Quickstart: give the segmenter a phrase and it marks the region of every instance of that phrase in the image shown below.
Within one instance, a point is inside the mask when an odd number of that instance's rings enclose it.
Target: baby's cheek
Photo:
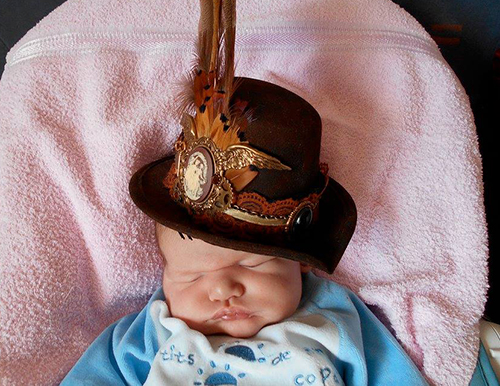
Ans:
[[[248,295],[252,297],[256,296],[261,304],[266,306],[273,307],[275,303],[279,303],[283,300],[283,296],[287,296],[286,286],[286,282],[280,275],[274,274],[258,274],[251,282],[247,284]]]
[[[170,303],[171,311],[172,316],[181,318],[196,319],[196,316],[202,314],[203,310],[203,305],[204,301],[199,291],[194,288],[186,288],[184,289],[179,289],[171,293]]]
[[[300,301],[302,284],[300,274],[296,278],[296,275],[276,275],[269,284],[268,292],[269,299],[272,303],[271,307],[274,307],[278,315],[283,318],[290,316],[296,309]]]

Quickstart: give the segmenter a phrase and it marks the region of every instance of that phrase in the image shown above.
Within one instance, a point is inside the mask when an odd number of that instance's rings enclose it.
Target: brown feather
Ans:
[[[214,23],[213,18],[214,14],[213,9],[213,4],[212,0],[200,0],[200,17],[198,27],[198,42],[197,46],[198,60],[198,68],[208,72],[210,64],[210,56],[212,49],[212,42]]]
[[[246,104],[239,102],[233,106],[228,106],[233,94],[243,79],[234,82],[234,52],[236,28],[236,0],[200,0],[200,15],[198,37],[194,64],[189,74],[184,81],[184,92],[178,99],[180,105],[178,110],[181,114],[183,108],[193,111],[196,138],[205,137],[210,137],[221,150],[225,150],[230,146],[242,142],[238,136],[247,126],[248,112],[244,112]],[[191,80],[191,88],[187,87]],[[221,119],[221,112],[225,118]]]
[[[228,95],[223,106],[223,111],[227,111],[229,106],[229,101],[232,94],[234,75],[234,52],[236,29],[236,0],[224,0],[222,4],[223,8],[222,12],[223,16],[224,40],[225,47],[224,50],[224,71],[222,75],[222,86]]]
[[[236,191],[240,191],[254,179],[258,175],[258,171],[252,171],[248,165],[244,168],[238,169],[227,169],[224,176],[230,180],[232,185]]]
[[[210,64],[209,72],[216,71],[216,66],[218,62],[219,51],[220,43],[220,36],[221,32],[220,27],[220,18],[221,4],[221,0],[213,0],[213,19],[212,42]]]

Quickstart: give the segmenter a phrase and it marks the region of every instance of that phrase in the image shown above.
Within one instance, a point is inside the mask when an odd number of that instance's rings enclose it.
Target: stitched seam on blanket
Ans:
[[[42,57],[53,57],[80,54],[89,54],[97,52],[102,53],[134,53],[134,51],[115,49],[99,49],[93,50],[87,49],[85,50],[61,51],[56,51],[49,53],[43,53],[27,57],[7,64],[8,67],[12,67],[24,61]],[[376,51],[377,50],[416,52],[439,60],[436,56],[425,51],[410,49],[406,47],[389,47],[362,47],[350,48],[350,50],[362,50],[367,51],[372,50]],[[158,55],[167,52],[186,51],[183,49],[162,49],[144,53],[145,55],[150,56]],[[295,50],[281,50],[283,51],[295,53],[300,53],[306,51],[306,49],[297,49]],[[338,49],[322,49],[322,52],[333,51],[341,51]],[[280,50],[274,49],[272,51],[278,51]]]
[[[438,59],[442,59],[436,46],[421,38],[410,34],[400,32],[373,30],[346,30],[324,29],[319,29],[270,28],[261,31],[255,28],[245,30],[237,38],[237,47],[244,47],[244,50],[261,49],[295,52],[326,50],[342,48],[347,49],[402,48],[411,51],[433,54]],[[68,33],[35,39],[24,44],[15,51],[9,58],[8,67],[12,66],[24,60],[40,57],[68,52],[84,53],[97,51],[101,52],[120,51],[144,52],[148,55],[174,50],[193,51],[191,46],[194,35],[189,33],[166,33],[162,34],[152,33],[115,32],[83,32],[79,33]],[[118,47],[109,48],[110,44]]]

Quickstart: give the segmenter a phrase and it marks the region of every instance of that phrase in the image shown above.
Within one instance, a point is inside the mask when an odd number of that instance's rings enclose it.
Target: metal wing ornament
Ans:
[[[185,81],[184,88],[177,98],[183,132],[175,145],[177,179],[174,190],[178,198],[196,212],[211,211],[223,211],[230,206],[233,196],[233,190],[240,191],[258,175],[258,168],[285,170],[292,170],[275,158],[251,147],[244,137],[244,131],[252,119],[252,111],[247,109],[247,103],[238,99],[230,105],[230,101],[241,80],[234,81],[234,57],[236,10],[236,0],[200,0],[201,11],[195,61]],[[193,112],[194,116],[188,113]]]
[[[253,165],[258,168],[285,170],[292,170],[287,166],[283,165],[280,161],[275,158],[268,156],[268,155],[245,144],[233,144],[235,145],[230,145],[224,153],[227,168],[239,169],[251,165]]]

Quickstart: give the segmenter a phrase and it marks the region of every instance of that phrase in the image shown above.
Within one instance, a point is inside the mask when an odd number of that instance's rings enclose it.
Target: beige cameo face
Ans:
[[[212,184],[213,166],[212,157],[206,148],[202,147],[196,147],[188,157],[184,173],[184,189],[187,197],[194,202],[202,202],[208,196]]]

